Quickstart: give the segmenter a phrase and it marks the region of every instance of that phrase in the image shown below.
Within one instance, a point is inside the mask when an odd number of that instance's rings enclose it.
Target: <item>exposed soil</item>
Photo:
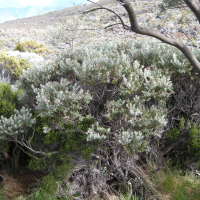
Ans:
[[[22,194],[24,195],[22,196],[27,196],[31,194],[33,191],[34,187],[37,187],[37,184],[45,174],[43,171],[37,170],[31,170],[27,168],[23,168],[25,169],[21,169],[16,178],[14,178],[11,176],[2,171],[0,171],[0,175],[1,179],[0,185],[2,186],[3,190],[3,194],[6,199],[14,199],[18,196]]]

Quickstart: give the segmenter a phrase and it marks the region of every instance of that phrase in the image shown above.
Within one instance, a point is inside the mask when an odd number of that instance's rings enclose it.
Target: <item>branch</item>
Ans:
[[[131,24],[131,28],[124,23],[122,19],[116,12],[97,3],[90,0],[87,0],[90,2],[95,4],[99,6],[98,8],[95,8],[91,10],[84,12],[84,14],[95,11],[101,9],[107,10],[108,11],[114,14],[118,17],[122,24],[124,29],[129,30],[130,30],[136,33],[153,37],[165,43],[175,47],[179,49],[184,55],[188,60],[192,66],[196,69],[199,75],[200,75],[200,64],[196,57],[192,54],[190,50],[187,46],[173,38],[170,38],[159,32],[142,27],[140,27],[138,23],[136,14],[129,0],[115,0],[117,1],[121,3],[121,4],[126,10],[129,16],[129,20]],[[192,1],[194,0],[184,0],[193,12],[196,13],[197,19],[200,19],[200,10],[197,5]]]
[[[126,25],[121,17],[114,11],[108,8],[104,7],[101,5],[92,1],[88,0],[88,1],[97,5],[101,7],[99,7],[95,8],[88,11],[83,12],[83,14],[88,14],[86,13],[94,12],[94,11],[103,9],[108,11],[114,14],[118,17],[120,21],[123,26],[124,29],[129,30],[130,30],[130,27]]]
[[[199,22],[200,24],[200,9],[198,5],[193,1],[195,0],[184,0],[185,3],[195,15],[197,19]]]
[[[120,23],[114,23],[116,24],[112,24],[105,27],[103,28],[106,29],[112,27],[116,25],[123,25]],[[127,30],[127,29],[126,28],[126,30]],[[130,29],[129,28],[129,30],[130,30]]]
[[[41,151],[36,151],[34,150],[23,142],[17,141],[19,140],[13,139],[15,140],[8,140],[11,141],[16,142],[16,143],[21,145],[22,146],[23,146],[32,152],[36,154],[40,154],[46,156],[47,154],[43,152]],[[56,151],[54,152],[49,152],[48,154],[56,154],[60,152]]]
[[[36,159],[36,160],[40,159],[32,155],[25,151],[22,147],[18,146],[25,154],[27,154],[32,157]]]
[[[173,46],[179,49],[185,56],[191,64],[197,71],[199,74],[200,76],[200,64],[196,57],[192,54],[188,47],[186,46],[182,43],[172,38],[167,37],[163,34],[162,34],[157,31],[152,30],[142,27],[140,27],[138,23],[137,18],[135,11],[132,6],[129,0],[116,0],[120,2],[126,10],[129,16],[129,18],[131,25],[131,30],[136,33],[140,33],[139,34],[151,36],[160,40],[163,42]]]

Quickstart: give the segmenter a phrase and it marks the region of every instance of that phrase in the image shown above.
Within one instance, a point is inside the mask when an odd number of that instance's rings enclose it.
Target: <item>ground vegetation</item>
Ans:
[[[2,107],[7,109],[2,109],[0,124],[1,148],[1,161],[2,193],[5,198],[37,199],[178,199],[199,198],[199,135],[199,75],[189,60],[178,48],[158,42],[158,40],[134,35],[133,30],[139,33],[150,28],[163,33],[166,24],[167,35],[169,39],[176,29],[171,24],[183,28],[191,23],[189,9],[183,3],[174,5],[174,1],[165,1],[156,9],[156,2],[152,12],[149,8],[149,2],[142,3],[145,16],[140,12],[137,17],[140,24],[135,30],[134,24],[129,21],[129,15],[132,10],[131,5],[139,9],[140,2],[116,1],[109,2],[100,1],[92,9],[97,12],[84,11],[85,7],[80,8],[76,7],[76,11],[85,12],[86,19],[97,26],[91,30],[95,36],[92,43],[74,48],[66,48],[63,52],[54,45],[57,52],[48,61],[34,63],[23,71],[16,84],[18,96],[18,101],[15,97],[16,93],[12,91],[9,85],[1,86],[14,95],[7,104],[8,94],[2,89]],[[174,35],[178,40],[177,45],[184,44],[199,61],[198,36],[195,31],[190,35],[185,31],[186,38],[180,38]],[[176,7],[180,16],[166,15],[169,9]],[[67,46],[72,47],[71,40],[67,41],[67,33],[63,22],[61,29],[63,28]],[[25,177],[30,177],[30,184],[24,184]],[[107,42],[118,36],[118,41]],[[163,21],[162,28],[157,24]],[[158,19],[153,13],[157,11]],[[60,39],[59,33],[55,39]],[[35,183],[33,188],[31,183]]]

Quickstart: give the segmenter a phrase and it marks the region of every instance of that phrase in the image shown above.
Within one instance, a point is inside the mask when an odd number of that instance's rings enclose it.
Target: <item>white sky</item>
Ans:
[[[18,0],[18,2],[24,6],[31,5],[48,4],[53,2],[53,0]]]
[[[49,4],[53,2],[53,0],[18,0],[19,3],[24,6],[33,5],[45,4]],[[99,0],[94,0],[92,1],[96,2]],[[83,2],[86,2],[86,0],[83,0]]]

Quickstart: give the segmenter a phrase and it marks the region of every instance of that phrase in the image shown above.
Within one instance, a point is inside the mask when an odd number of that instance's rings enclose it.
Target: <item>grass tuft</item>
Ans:
[[[181,171],[177,169],[172,169],[168,167],[164,168],[166,169],[161,170],[152,176],[152,180],[154,183],[155,188],[163,195],[163,199],[182,200],[195,200],[200,199],[200,189],[199,191],[200,185],[200,179],[196,179],[194,175],[192,173],[184,175],[185,176],[181,175]]]

